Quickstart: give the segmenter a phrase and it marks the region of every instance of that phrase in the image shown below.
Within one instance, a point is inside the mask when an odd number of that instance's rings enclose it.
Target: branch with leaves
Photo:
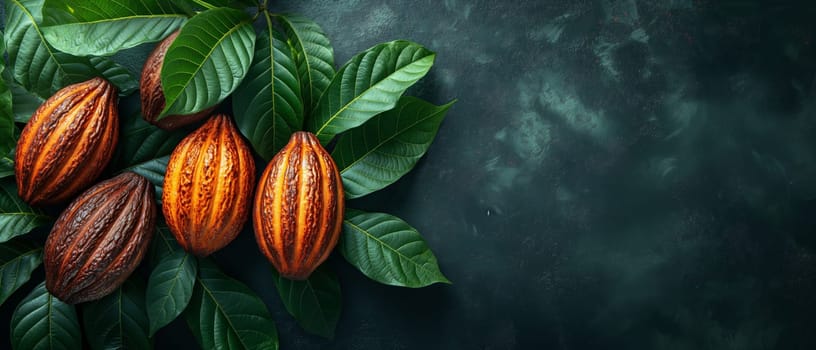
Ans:
[[[237,126],[259,158],[267,163],[286,143],[293,131],[305,130],[314,133],[324,146],[333,145],[331,155],[339,168],[348,202],[383,189],[408,174],[428,150],[453,102],[438,106],[404,93],[431,70],[436,54],[417,43],[401,40],[380,44],[361,52],[337,69],[331,43],[319,25],[305,17],[271,12],[268,3],[245,0],[91,0],[79,2],[63,0],[5,0],[5,30],[1,33],[0,58],[0,103],[0,304],[25,285],[42,263],[42,242],[28,234],[33,230],[47,231],[54,220],[43,210],[29,206],[18,197],[14,177],[14,148],[21,129],[42,101],[67,85],[101,75],[118,87],[122,99],[132,99],[139,85],[133,74],[108,57],[118,52],[161,40],[177,30],[181,31],[167,52],[161,74],[166,104],[161,116],[194,113],[230,101]],[[92,349],[116,346],[138,349],[151,348],[157,331],[182,315],[202,348],[278,348],[274,321],[258,295],[247,286],[221,272],[213,261],[194,257],[182,249],[160,223],[144,265],[150,276],[132,275],[123,286],[103,299],[71,306],[50,295],[42,282],[28,292],[13,313],[10,339],[14,349],[81,348],[83,330]],[[438,283],[448,283],[427,243],[416,229],[393,215],[347,209],[338,250],[343,258],[370,279],[388,285],[416,288]],[[140,111],[120,111],[120,142],[106,174],[134,171],[154,183],[158,199],[169,155],[188,130],[161,130],[142,120]],[[307,281],[292,281],[271,273],[285,308],[307,332],[331,339],[340,314],[341,291],[337,276],[325,263]]]

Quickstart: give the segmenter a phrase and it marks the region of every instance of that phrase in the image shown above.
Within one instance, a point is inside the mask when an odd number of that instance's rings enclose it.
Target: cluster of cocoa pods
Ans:
[[[306,279],[328,256],[338,242],[344,209],[342,181],[335,163],[313,134],[306,132],[294,132],[289,142],[268,164],[256,185],[255,162],[250,148],[228,115],[223,114],[209,115],[213,108],[191,115],[159,118],[165,104],[160,79],[161,66],[166,52],[175,37],[175,33],[159,44],[146,61],[140,83],[143,117],[158,127],[171,129],[208,119],[179,143],[171,154],[164,178],[161,210],[168,227],[182,248],[198,257],[205,257],[229,244],[243,228],[252,211],[254,231],[260,250],[283,276],[292,279]],[[48,237],[44,251],[46,286],[50,293],[69,304],[98,299],[116,290],[141,263],[155,230],[158,212],[153,185],[138,173],[126,172],[95,184],[110,160],[117,143],[119,126],[116,88],[102,77],[62,88],[39,107],[21,133],[15,153],[15,176],[20,198],[34,206],[70,203],[60,214]]]

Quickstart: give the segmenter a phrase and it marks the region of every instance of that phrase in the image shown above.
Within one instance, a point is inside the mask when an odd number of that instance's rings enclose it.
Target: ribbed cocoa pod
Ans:
[[[171,130],[200,121],[209,115],[215,107],[209,108],[194,114],[186,115],[172,115],[157,119],[164,108],[166,103],[161,82],[160,75],[165,57],[168,49],[179,33],[178,30],[167,37],[157,45],[147,58],[143,66],[140,81],[140,95],[143,118],[147,121],[163,129]]]
[[[101,182],[82,193],[61,213],[47,239],[44,252],[44,262],[47,288],[49,292],[64,302],[72,304],[99,299],[111,293],[121,285],[140,263],[146,252],[155,230],[157,212],[153,186],[143,177],[134,173],[126,172],[111,179]]]
[[[269,163],[259,181],[254,203],[253,222],[257,242],[261,251],[280,273],[284,277],[296,280],[304,280],[328,257],[338,242],[344,211],[344,192],[341,179],[336,165],[327,151],[322,147],[314,134],[307,132],[294,132],[288,143]]]
[[[172,152],[165,174],[162,201],[162,209],[168,226],[178,242],[186,251],[201,257],[207,256],[229,244],[238,234],[248,218],[252,192],[255,182],[255,164],[250,150],[228,115],[221,114],[213,116],[198,129],[183,139]]]
[[[117,108],[117,98],[116,88],[109,82],[101,78],[95,78],[84,82],[66,86],[44,102],[34,113],[22,132],[16,146],[15,163],[15,174],[20,198],[32,205],[41,205],[65,202],[92,184],[101,173],[110,160],[117,141],[119,124]]]

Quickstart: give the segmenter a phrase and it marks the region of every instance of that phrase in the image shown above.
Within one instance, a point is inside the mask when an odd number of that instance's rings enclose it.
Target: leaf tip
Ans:
[[[443,277],[443,279],[439,281],[439,283],[449,285],[453,285],[452,281],[451,281],[445,277]]]

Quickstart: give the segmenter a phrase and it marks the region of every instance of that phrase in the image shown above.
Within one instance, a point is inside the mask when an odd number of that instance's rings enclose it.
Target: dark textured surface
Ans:
[[[387,212],[404,218],[424,234],[452,285],[413,290],[377,285],[334,255],[329,261],[340,274],[344,304],[336,339],[329,341],[305,334],[287,315],[274,290],[269,265],[258,251],[251,233],[245,231],[224,251],[214,256],[223,268],[261,294],[277,322],[282,349],[814,349],[813,316],[816,312],[816,93],[816,7],[812,1],[693,0],[385,1],[355,0],[329,1],[270,1],[274,10],[298,12],[322,24],[334,46],[338,65],[376,43],[396,39],[414,40],[439,53],[433,70],[411,93],[441,104],[458,97],[428,154],[411,174],[376,195],[349,202],[349,207]],[[182,321],[158,333],[157,349],[194,347],[194,342]],[[149,47],[116,56],[121,60],[144,60]],[[16,295],[1,308],[3,326],[21,296]]]
[[[816,72],[816,4],[804,1],[456,1],[359,1],[278,2],[288,10],[305,14],[322,25],[334,44],[338,63],[379,42],[401,38],[420,42],[439,54],[434,69],[413,93],[440,104],[458,97],[427,156],[409,176],[370,199],[349,203],[349,207],[381,210],[401,216],[424,233],[453,285],[410,290],[376,286],[339,262],[345,304],[336,341],[326,342],[303,336],[285,323],[281,324],[282,348],[421,349],[587,349],[610,348],[693,349],[813,349],[812,316],[816,310],[816,265],[813,211],[816,206],[815,76]]]

